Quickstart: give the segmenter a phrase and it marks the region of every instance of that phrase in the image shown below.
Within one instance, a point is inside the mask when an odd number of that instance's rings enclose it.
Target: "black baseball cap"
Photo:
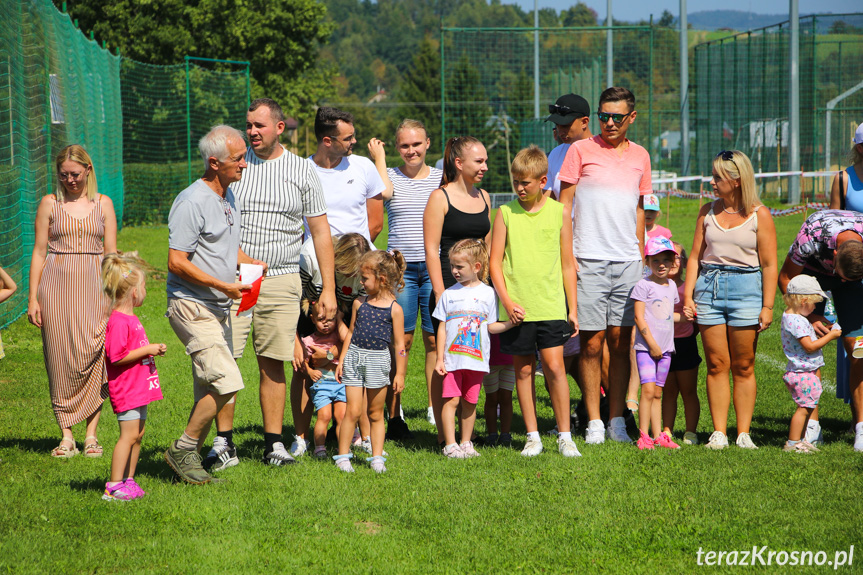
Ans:
[[[578,118],[590,116],[590,107],[588,102],[582,97],[578,95],[570,93],[562,96],[557,99],[555,104],[549,105],[549,111],[551,115],[547,117],[545,121],[550,121],[558,125],[568,125]]]

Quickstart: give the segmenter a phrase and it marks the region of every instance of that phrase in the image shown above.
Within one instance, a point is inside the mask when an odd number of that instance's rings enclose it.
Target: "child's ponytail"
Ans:
[[[132,290],[145,282],[145,275],[142,267],[143,261],[133,255],[123,255],[115,253],[105,255],[103,259],[101,268],[102,272],[102,284],[104,292],[111,299],[112,305],[124,300]]]

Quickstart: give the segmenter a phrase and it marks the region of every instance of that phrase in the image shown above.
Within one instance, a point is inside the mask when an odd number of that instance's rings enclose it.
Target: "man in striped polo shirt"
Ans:
[[[328,317],[336,310],[333,249],[327,217],[327,207],[317,174],[308,162],[284,148],[278,140],[286,125],[282,108],[272,99],[262,98],[252,102],[247,113],[246,132],[251,146],[245,157],[247,167],[242,179],[230,186],[242,214],[241,245],[245,252],[269,265],[251,317],[238,317],[236,301],[231,313],[234,359],[241,357],[251,330],[260,376],[260,396],[265,446],[263,461],[270,465],[284,465],[294,461],[282,442],[282,430],[286,397],[285,361],[293,361],[294,341],[300,308],[301,284],[299,273],[299,255],[303,237],[303,217],[307,220],[323,279],[323,291],[320,299],[322,314]],[[204,463],[217,470],[238,464],[232,437],[234,404],[220,411],[217,423],[219,431],[213,448]]]

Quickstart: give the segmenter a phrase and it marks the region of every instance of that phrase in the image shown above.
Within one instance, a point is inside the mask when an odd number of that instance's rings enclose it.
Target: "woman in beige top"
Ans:
[[[758,199],[752,166],[747,156],[738,151],[723,151],[714,159],[712,187],[719,199],[702,207],[699,213],[692,250],[688,261],[684,300],[684,308],[687,315],[695,315],[698,322],[707,361],[707,392],[714,428],[707,447],[720,450],[729,444],[726,436],[730,394],[729,371],[734,377],[733,399],[737,420],[737,446],[745,448],[756,448],[749,434],[756,396],[754,365],[758,335],[771,325],[778,274],[775,227],[770,212]]]

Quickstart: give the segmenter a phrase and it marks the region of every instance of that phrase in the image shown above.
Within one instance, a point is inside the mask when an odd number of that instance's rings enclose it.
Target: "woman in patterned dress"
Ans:
[[[28,320],[42,330],[43,350],[54,412],[62,434],[62,441],[51,453],[54,458],[71,458],[78,452],[71,427],[86,419],[84,455],[99,458],[103,453],[96,434],[102,404],[107,395],[104,342],[106,324],[110,310],[109,302],[101,287],[101,262],[104,254],[116,252],[116,218],[111,198],[99,194],[91,158],[80,145],[71,145],[63,149],[55,161],[59,181],[55,194],[42,197],[36,214],[34,250],[32,255],[29,288]]]

